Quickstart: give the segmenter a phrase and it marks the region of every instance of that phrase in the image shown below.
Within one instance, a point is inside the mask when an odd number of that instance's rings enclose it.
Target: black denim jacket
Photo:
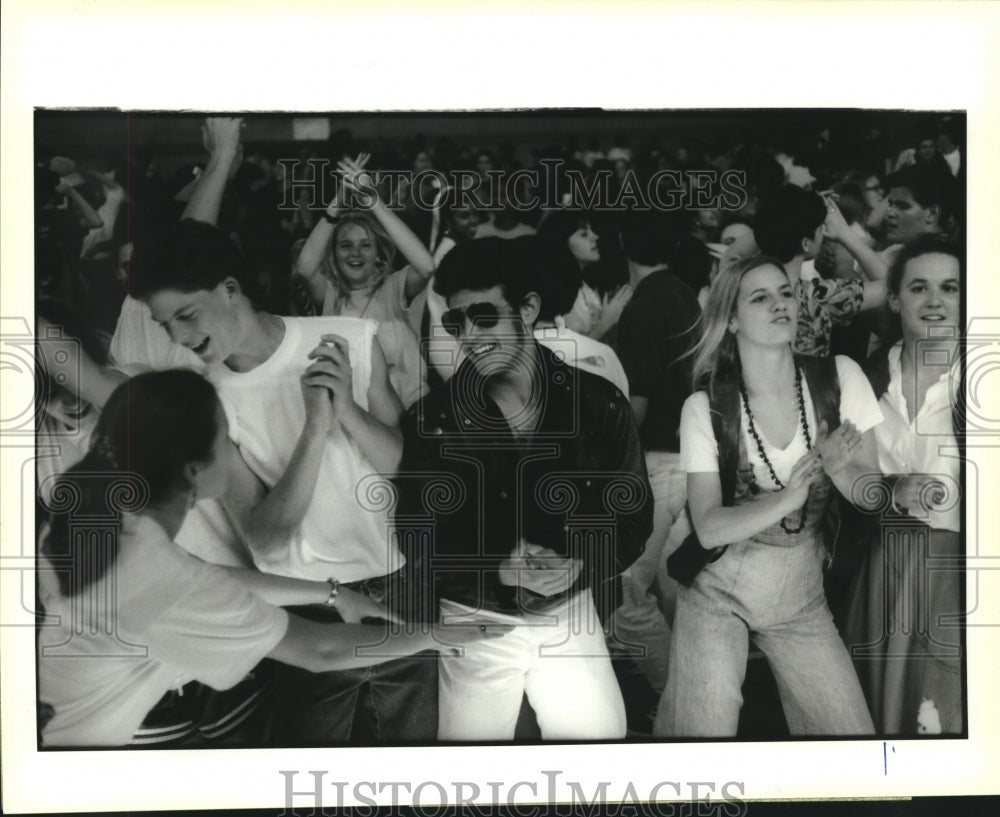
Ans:
[[[395,484],[398,494],[394,526],[416,585],[434,589],[424,614],[433,617],[440,596],[475,607],[507,612],[545,610],[565,597],[549,598],[499,583],[497,568],[521,539],[584,561],[584,569],[569,593],[591,586],[602,619],[617,603],[617,575],[639,556],[652,529],[652,498],[634,416],[627,398],[606,379],[565,365],[550,350],[535,344],[540,365],[534,381],[541,397],[541,420],[529,439],[517,439],[471,363],[462,364],[452,379],[417,402],[403,419],[404,450]]]

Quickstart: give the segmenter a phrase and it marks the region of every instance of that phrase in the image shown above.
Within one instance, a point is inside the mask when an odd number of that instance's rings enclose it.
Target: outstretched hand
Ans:
[[[232,157],[236,156],[240,148],[240,142],[244,121],[243,117],[207,117],[202,127],[203,144],[208,154],[224,153]]]
[[[851,232],[850,227],[837,204],[838,197],[832,193],[827,193],[823,197],[826,208],[826,216],[824,222],[824,236],[838,243],[842,243],[849,237]]]

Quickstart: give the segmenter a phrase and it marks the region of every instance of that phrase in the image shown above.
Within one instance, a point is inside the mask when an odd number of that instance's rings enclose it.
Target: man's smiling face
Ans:
[[[148,298],[147,302],[154,320],[166,329],[172,341],[191,349],[206,364],[223,362],[238,349],[238,318],[233,290],[228,279],[211,290],[199,290],[192,292],[184,292],[173,289],[160,290]]]

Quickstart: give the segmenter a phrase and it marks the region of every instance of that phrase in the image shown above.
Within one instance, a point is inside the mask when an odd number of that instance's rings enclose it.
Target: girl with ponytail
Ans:
[[[206,564],[182,550],[172,541],[195,500],[220,496],[227,487],[232,450],[226,416],[211,384],[191,371],[171,370],[138,375],[113,392],[99,417],[87,455],[55,482],[48,505],[49,521],[42,535],[38,593],[48,617],[39,630],[39,698],[55,711],[40,733],[45,746],[128,746],[148,713],[167,692],[194,679],[217,690],[235,686],[264,656],[316,672],[368,666],[426,650],[446,649],[474,639],[496,637],[506,630],[492,625],[432,628],[419,632],[395,632],[383,624],[361,624],[362,619],[395,620],[380,604],[340,586],[335,578],[316,582]],[[309,604],[333,606],[346,623],[316,623],[287,613],[279,607]],[[379,650],[358,650],[366,644]]]

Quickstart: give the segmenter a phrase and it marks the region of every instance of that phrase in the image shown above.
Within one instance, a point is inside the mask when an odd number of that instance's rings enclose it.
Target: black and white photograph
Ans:
[[[4,782],[12,813],[215,808],[383,809],[602,808],[640,814],[747,813],[757,800],[991,794],[998,749],[991,697],[999,620],[990,502],[997,306],[985,264],[993,214],[990,80],[963,62],[951,35],[975,17],[965,9],[937,30],[952,51],[920,97],[881,88],[891,51],[925,67],[930,16],[888,41],[884,20],[823,26],[830,82],[863,76],[845,32],[880,46],[869,77],[877,93],[802,95],[823,77],[813,64],[782,95],[763,90],[770,63],[742,103],[733,66],[692,65],[705,96],[657,86],[656,60],[606,52],[595,92],[569,88],[573,71],[593,80],[594,66],[571,63],[554,83],[542,58],[514,68],[463,43],[461,61],[415,60],[412,79],[399,52],[366,77],[383,45],[354,12],[316,14],[340,39],[328,89],[296,38],[259,46],[270,62],[258,65],[246,51],[266,18],[211,24],[168,53],[187,64],[171,82],[167,59],[124,60],[142,50],[137,17],[24,23],[3,67],[42,63],[36,45],[92,37],[73,59],[108,85],[95,94],[62,63],[55,78],[22,80],[5,97],[3,332]],[[545,85],[544,101],[522,87],[491,93],[487,76]],[[447,90],[455,70],[471,71],[482,95]],[[176,34],[183,19],[151,15],[139,28]],[[806,15],[792,13],[772,45],[808,30]],[[750,35],[711,46],[755,54],[763,46]],[[557,33],[572,7],[554,3],[542,29]],[[289,32],[309,37],[308,16],[288,12]],[[105,53],[121,47],[121,89]],[[274,62],[279,47],[302,64]]]

